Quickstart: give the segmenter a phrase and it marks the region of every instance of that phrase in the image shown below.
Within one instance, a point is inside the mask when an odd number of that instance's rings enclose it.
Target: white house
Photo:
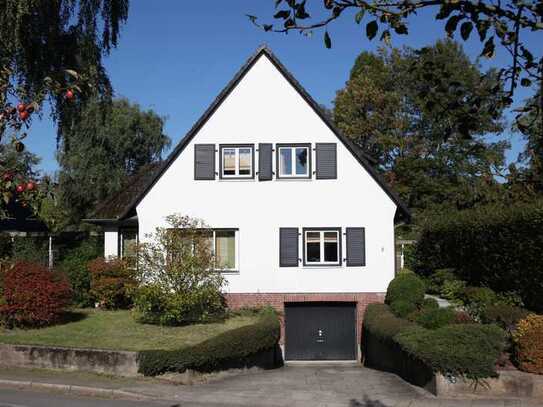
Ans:
[[[314,101],[266,46],[260,47],[235,76],[157,171],[149,172],[149,176],[128,206],[119,206],[116,216],[94,221],[105,226],[105,256],[122,256],[127,242],[137,237],[142,240],[158,226],[166,226],[165,216],[176,213],[202,219],[214,229],[214,246],[217,259],[227,270],[226,298],[231,307],[270,304],[285,313],[283,339],[286,359],[357,359],[361,320],[366,304],[383,300],[386,289],[395,272],[394,222],[410,217],[408,211],[372,168],[363,152],[336,129]]]

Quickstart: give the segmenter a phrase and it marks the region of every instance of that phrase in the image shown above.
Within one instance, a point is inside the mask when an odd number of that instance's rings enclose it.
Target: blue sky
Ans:
[[[176,145],[239,68],[261,43],[267,43],[286,66],[319,103],[330,106],[337,90],[343,87],[355,58],[363,50],[375,50],[380,44],[377,40],[368,41],[365,36],[364,22],[359,26],[355,24],[353,15],[346,16],[329,27],[334,47],[329,50],[324,47],[321,32],[317,32],[310,38],[292,32],[288,35],[265,33],[250,24],[244,14],[252,14],[269,21],[274,11],[273,0],[214,0],[203,2],[171,0],[152,1],[144,0],[131,0],[129,18],[122,32],[119,45],[104,61],[117,96],[123,96],[141,105],[143,109],[151,108],[166,119],[165,131]],[[54,124],[45,113],[41,121],[35,121],[27,141],[28,149],[42,157],[41,169],[52,174],[58,167],[55,159],[56,135]],[[424,13],[409,21],[410,36],[393,36],[393,45],[419,47],[431,44],[444,36],[442,25],[433,23],[432,14]],[[513,147],[508,154],[508,160],[515,160],[523,145],[518,136],[508,132],[503,136],[511,140]],[[480,53],[481,44],[475,40],[466,42],[465,49],[474,58]],[[536,36],[532,34],[527,43],[540,55],[543,49],[543,41],[536,41]],[[486,67],[505,61],[506,54],[500,50],[495,59],[482,65]],[[321,1],[309,1],[308,12],[320,9]],[[521,89],[516,98],[521,100],[532,94],[530,90]]]

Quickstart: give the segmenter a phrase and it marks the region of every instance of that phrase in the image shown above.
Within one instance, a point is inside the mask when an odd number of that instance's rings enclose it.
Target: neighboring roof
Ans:
[[[277,69],[311,107],[330,129],[340,140],[387,194],[397,206],[396,218],[400,218],[406,220],[410,220],[410,212],[397,195],[386,183],[370,163],[371,159],[366,155],[364,151],[351,140],[342,134],[333,124],[320,107],[266,45],[261,45],[247,61],[219,94],[200,118],[178,144],[169,156],[150,178],[145,186],[134,197],[117,219],[123,219],[133,215],[138,204],[194,137],[203,126],[262,55],[267,56]]]
[[[162,166],[162,161],[144,166],[135,174],[126,178],[120,191],[97,205],[92,215],[92,219],[86,219],[87,222],[99,224],[104,224],[126,218],[131,215],[129,208],[134,200],[144,191],[149,182],[155,178],[157,172]],[[123,216],[128,211],[128,216]]]

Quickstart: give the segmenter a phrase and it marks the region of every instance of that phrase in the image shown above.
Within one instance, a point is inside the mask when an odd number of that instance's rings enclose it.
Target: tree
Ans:
[[[509,144],[503,141],[489,142],[490,135],[498,135],[502,130],[502,109],[499,102],[500,92],[493,92],[497,80],[491,71],[482,76],[477,66],[470,61],[459,45],[451,41],[439,41],[433,46],[420,50],[404,49],[382,50],[377,54],[364,52],[356,60],[345,88],[338,92],[335,100],[334,119],[338,127],[366,151],[376,162],[377,167],[397,190],[408,205],[416,212],[440,205],[452,206],[461,209],[497,199],[500,188],[494,177],[503,175],[504,153]],[[466,130],[464,122],[457,118],[469,114],[473,117]],[[428,74],[424,66],[432,66],[432,75]],[[476,108],[465,100],[476,100]],[[490,113],[489,105],[499,107]],[[434,88],[433,93],[425,90],[430,87]]]
[[[508,91],[503,94],[501,103],[511,104],[514,91],[519,83],[523,86],[530,86],[535,80],[543,88],[543,55],[534,55],[535,50],[522,41],[528,31],[537,32],[543,30],[543,3],[539,0],[511,1],[489,0],[457,0],[453,1],[419,0],[366,1],[362,0],[323,0],[321,8],[324,8],[325,17],[313,19],[306,9],[306,0],[274,0],[276,8],[281,7],[273,16],[278,22],[274,24],[260,24],[256,16],[248,15],[249,19],[256,25],[266,31],[281,32],[297,31],[307,35],[318,29],[324,29],[324,45],[331,49],[332,41],[328,28],[330,24],[344,16],[350,11],[355,11],[354,20],[357,24],[361,24],[365,17],[369,20],[365,27],[366,35],[370,41],[380,34],[379,38],[386,43],[390,43],[392,33],[407,36],[409,19],[425,9],[433,12],[436,20],[447,20],[444,29],[450,38],[458,31],[465,42],[475,30],[482,45],[481,57],[493,58],[497,41],[510,55],[509,64],[502,66],[498,73],[499,80],[509,82]],[[531,105],[537,115],[543,114],[543,93],[538,104]],[[468,123],[470,118],[465,118],[464,122]],[[431,66],[426,70],[431,73]]]
[[[211,241],[212,232],[203,221],[185,216],[173,215],[167,217],[168,228],[158,228],[138,249],[138,267],[140,286],[135,295],[135,307],[141,322],[165,325],[178,325],[209,320],[223,314],[224,306],[221,290],[225,283],[224,275],[218,272]]]
[[[92,2],[76,0],[2,0],[0,4],[0,144],[12,143],[20,151],[25,150],[22,141],[31,125],[33,115],[40,114],[40,109],[46,101],[50,105],[53,119],[59,124],[59,139],[64,138],[63,127],[71,125],[88,99],[92,97],[99,97],[107,102],[111,96],[111,86],[102,62],[102,56],[108,54],[117,44],[121,25],[126,21],[128,14],[128,0],[97,0]],[[5,216],[12,201],[6,201],[4,192],[10,192],[6,182],[0,182],[0,193],[4,194],[0,216]],[[0,174],[14,173],[15,169],[0,163]],[[36,196],[32,205],[35,212],[39,211],[39,200]]]
[[[160,160],[162,152],[170,145],[170,139],[163,133],[164,119],[151,110],[142,111],[139,105],[130,103],[127,99],[118,99],[113,101],[111,107],[104,112],[98,100],[93,101],[82,111],[81,120],[73,124],[67,132],[69,136],[62,145],[58,157],[60,166],[59,181],[60,194],[63,205],[71,213],[70,218],[74,223],[91,214],[90,213],[98,203],[112,194],[118,192],[127,176],[137,173],[139,169],[150,163]]]

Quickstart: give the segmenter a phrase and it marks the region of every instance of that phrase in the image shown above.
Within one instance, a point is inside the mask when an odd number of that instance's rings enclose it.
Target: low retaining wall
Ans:
[[[458,377],[448,377],[438,373],[434,373],[431,368],[419,360],[413,358],[401,349],[397,344],[384,342],[363,329],[363,338],[362,351],[364,359],[364,364],[368,367],[397,374],[403,379],[412,384],[423,388],[439,397],[496,397],[531,398],[543,400],[543,376],[514,370],[507,370],[499,371],[499,377],[480,380],[478,383]]]
[[[543,376],[514,370],[512,371],[506,370],[504,371],[498,371],[500,377],[485,379],[477,385],[471,381],[460,378],[454,379],[448,378],[440,374],[436,374],[434,379],[435,395],[446,397],[469,396],[500,397],[510,397],[531,398],[543,400]]]
[[[137,353],[135,352],[100,350],[92,349],[70,348],[53,347],[26,345],[12,345],[0,344],[0,365],[6,367],[20,367],[53,369],[74,370],[108,374],[122,376],[133,377],[138,375]]]

